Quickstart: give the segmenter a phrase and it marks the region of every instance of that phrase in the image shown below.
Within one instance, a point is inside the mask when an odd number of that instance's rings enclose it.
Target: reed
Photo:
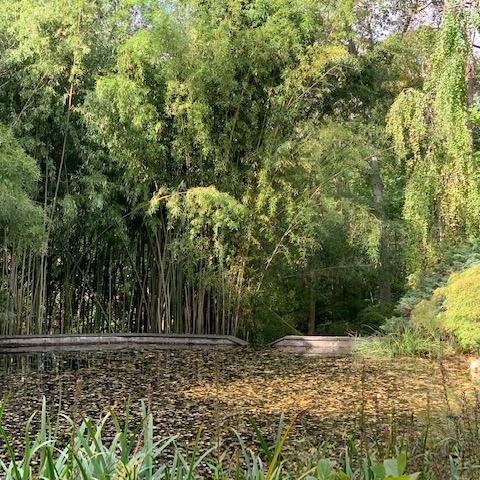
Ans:
[[[406,475],[407,455],[402,450],[394,457],[376,463],[368,455],[359,463],[355,456],[359,454],[351,445],[347,448],[345,457],[339,461],[323,458],[315,458],[298,473],[292,474],[287,470],[283,457],[283,448],[294,425],[295,419],[288,426],[281,422],[274,443],[270,445],[253,420],[250,420],[260,448],[256,451],[248,446],[236,431],[237,445],[233,451],[221,445],[204,451],[200,449],[201,428],[188,456],[177,445],[177,436],[172,436],[155,442],[153,417],[143,402],[142,407],[142,419],[139,427],[133,428],[128,406],[123,420],[111,409],[97,424],[89,418],[84,418],[78,423],[72,418],[60,414],[54,419],[47,413],[47,406],[44,399],[36,434],[32,436],[31,432],[35,414],[26,422],[22,453],[15,449],[13,441],[3,426],[2,418],[7,402],[3,402],[0,407],[0,436],[2,443],[0,466],[1,478],[7,480],[188,480],[208,478],[215,480],[384,480],[415,480],[419,474]],[[71,431],[70,440],[65,441],[59,426],[62,416]],[[113,436],[107,432],[107,426],[113,429]]]

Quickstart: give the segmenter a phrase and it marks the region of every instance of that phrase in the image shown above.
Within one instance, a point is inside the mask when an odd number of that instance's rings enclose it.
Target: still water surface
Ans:
[[[232,428],[238,430],[251,442],[253,435],[246,417],[251,414],[267,434],[273,436],[282,414],[287,420],[304,411],[289,440],[292,449],[300,442],[306,447],[318,447],[325,444],[340,445],[360,428],[381,428],[394,415],[405,430],[416,428],[423,421],[429,404],[430,415],[434,415],[444,408],[444,391],[440,386],[443,382],[439,364],[425,360],[363,361],[350,357],[332,359],[298,356],[269,351],[255,351],[241,348],[221,351],[198,349],[80,352],[53,352],[22,354],[0,354],[0,395],[9,397],[4,423],[20,444],[23,425],[29,416],[40,408],[44,396],[51,411],[90,416],[99,420],[112,406],[120,415],[130,398],[133,413],[139,414],[139,401],[144,398],[151,404],[157,437],[178,434],[180,444],[189,445],[201,425],[205,427],[202,443],[206,446],[232,438]],[[444,363],[448,391],[455,395],[470,389],[464,359],[458,358]]]

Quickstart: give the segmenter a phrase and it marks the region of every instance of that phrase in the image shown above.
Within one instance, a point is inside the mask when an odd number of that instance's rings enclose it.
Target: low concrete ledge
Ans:
[[[282,351],[293,353],[332,356],[338,356],[352,354],[354,343],[360,340],[354,337],[344,336],[302,336],[290,335],[281,338],[271,343],[270,347],[278,349]]]
[[[0,352],[60,350],[87,350],[110,349],[155,348],[206,347],[226,348],[230,347],[247,346],[248,343],[236,337],[219,335],[159,334],[106,334],[102,335],[92,334],[79,334],[77,335],[43,335],[21,336],[8,336],[0,337]]]

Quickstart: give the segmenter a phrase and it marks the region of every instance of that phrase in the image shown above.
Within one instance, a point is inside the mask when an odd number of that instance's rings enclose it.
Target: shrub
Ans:
[[[458,272],[462,272],[476,265],[480,264],[480,240],[476,240],[453,248],[446,249],[443,253],[443,258],[431,270],[417,272],[409,277],[408,290],[404,296],[399,301],[397,307],[398,314],[407,318],[421,300],[430,299],[434,291],[438,288],[446,285],[451,274]]]
[[[423,317],[422,321],[430,321],[455,337],[460,347],[467,350],[478,350],[480,343],[480,265],[476,265],[466,270],[451,275],[446,286],[436,289],[431,299],[428,303],[430,311],[427,317]],[[416,311],[416,318],[421,317],[421,313]],[[421,304],[415,310],[417,311]]]
[[[358,352],[369,356],[392,357],[404,355],[411,356],[435,356],[453,352],[455,348],[467,351],[478,350],[480,346],[480,253],[480,242],[476,241],[446,251],[442,260],[430,271],[416,274],[411,280],[411,288],[397,305],[398,316],[388,319],[370,342],[359,345]]]

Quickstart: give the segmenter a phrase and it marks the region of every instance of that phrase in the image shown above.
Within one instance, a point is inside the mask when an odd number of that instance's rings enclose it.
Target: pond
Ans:
[[[314,448],[341,447],[352,433],[358,435],[359,429],[378,427],[382,432],[394,415],[400,431],[415,431],[428,415],[437,415],[446,405],[445,394],[452,395],[471,390],[464,358],[446,359],[442,365],[426,360],[364,361],[354,357],[324,358],[286,354],[269,350],[261,351],[237,348],[226,350],[191,349],[10,354],[0,354],[0,389],[2,395],[10,395],[3,422],[20,446],[23,436],[22,429],[30,414],[40,409],[43,395],[52,412],[76,413],[99,419],[112,405],[119,412],[123,411],[128,400],[132,400],[132,412],[139,414],[139,401],[144,398],[151,404],[157,437],[179,434],[179,445],[189,446],[201,425],[205,427],[202,439],[202,446],[216,445],[219,441],[233,441],[232,428],[240,432],[250,442],[253,438],[252,429],[247,419],[250,414],[268,435],[273,436],[282,415],[289,421],[301,412],[287,445],[293,449],[302,444],[302,452]]]

